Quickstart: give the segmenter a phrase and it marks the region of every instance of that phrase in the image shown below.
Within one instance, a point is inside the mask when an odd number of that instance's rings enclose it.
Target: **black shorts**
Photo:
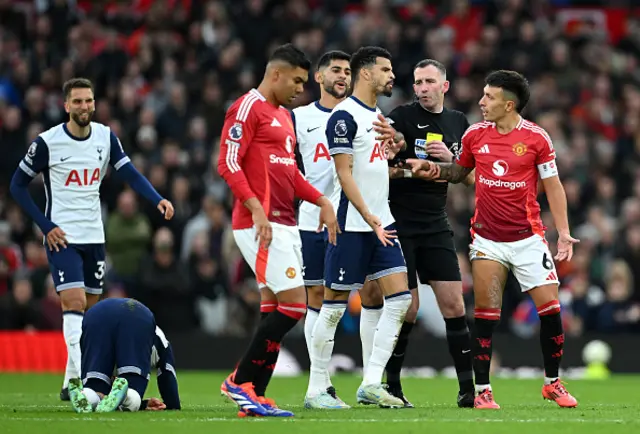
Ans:
[[[409,288],[414,289],[418,287],[418,277],[423,284],[428,284],[429,281],[462,281],[452,231],[431,234],[399,237],[407,268]]]

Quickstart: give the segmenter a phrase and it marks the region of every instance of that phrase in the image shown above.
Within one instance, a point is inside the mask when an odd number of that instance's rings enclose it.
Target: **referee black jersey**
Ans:
[[[444,232],[450,230],[446,210],[448,183],[408,178],[390,179],[389,199],[391,211],[396,221],[396,227],[400,236],[407,236]],[[461,138],[470,124],[462,112],[445,108],[441,113],[432,113],[426,110],[417,101],[396,107],[388,116],[393,122],[393,127],[404,135],[408,148],[397,155],[395,159],[419,158],[440,161],[429,156],[425,150],[426,143],[431,140],[439,140],[445,143],[456,158],[461,150]]]

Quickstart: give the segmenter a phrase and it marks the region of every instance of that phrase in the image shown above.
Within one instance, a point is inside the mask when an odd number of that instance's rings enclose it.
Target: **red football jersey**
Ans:
[[[462,150],[457,160],[457,164],[469,168],[475,167],[476,209],[471,222],[471,232],[493,241],[510,242],[521,240],[536,234],[543,236],[545,229],[540,216],[540,207],[537,201],[537,191],[538,179],[557,175],[557,168],[555,164],[555,152],[550,138],[546,131],[534,123],[521,118],[516,128],[507,134],[499,134],[493,122],[480,122],[469,127],[462,138]]]
[[[295,161],[294,150],[296,140],[295,131],[290,114],[285,108],[272,105],[256,89],[252,89],[233,103],[226,113],[221,139],[221,145],[218,163],[218,171],[230,187],[235,197],[235,201],[232,218],[232,229],[244,229],[254,227],[251,212],[243,205],[246,200],[255,197],[261,202],[269,221],[289,226],[296,226],[294,202],[296,196],[303,200],[314,203],[323,195],[309,184],[299,170]]]

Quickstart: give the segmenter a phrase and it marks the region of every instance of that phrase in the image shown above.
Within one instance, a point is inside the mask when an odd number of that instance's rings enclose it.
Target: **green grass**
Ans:
[[[494,394],[502,409],[497,411],[458,409],[455,403],[457,387],[456,380],[408,378],[404,380],[405,392],[417,408],[412,409],[389,410],[367,407],[357,407],[344,411],[311,411],[301,408],[308,377],[274,378],[269,394],[277,400],[280,406],[297,412],[294,419],[237,418],[235,407],[220,397],[218,389],[225,373],[182,373],[179,377],[183,409],[179,412],[152,412],[79,415],[73,412],[70,406],[57,398],[62,377],[55,375],[0,375],[0,433],[50,434],[63,433],[143,433],[148,434],[167,433],[208,434],[258,432],[262,434],[326,433],[332,434],[357,432],[370,433],[474,433],[483,432],[516,434],[561,432],[574,433],[640,431],[640,376],[619,376],[607,381],[572,380],[567,386],[580,403],[577,409],[560,409],[553,403],[542,400],[540,393],[541,381],[506,379],[493,381]],[[333,378],[339,394],[348,403],[355,406],[355,393],[360,381],[359,377],[347,375]],[[147,396],[158,396],[153,376]]]

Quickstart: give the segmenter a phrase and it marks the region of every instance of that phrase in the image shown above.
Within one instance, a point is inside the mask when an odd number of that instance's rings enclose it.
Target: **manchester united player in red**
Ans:
[[[407,160],[412,169],[420,177],[445,179],[453,183],[461,182],[476,167],[476,210],[471,222],[472,243],[470,247],[475,299],[475,321],[472,346],[476,387],[475,408],[500,409],[494,400],[489,380],[493,332],[500,319],[502,293],[510,268],[524,290],[529,293],[536,305],[540,320],[540,339],[544,362],[545,376],[542,394],[545,399],[554,400],[560,407],[576,407],[578,402],[565,388],[559,378],[559,367],[563,352],[564,336],[560,313],[557,272],[545,238],[545,230],[540,215],[540,207],[536,199],[538,180],[541,179],[559,236],[555,260],[572,260],[573,244],[579,241],[571,237],[568,224],[566,195],[559,179],[552,142],[546,131],[534,123],[522,118],[520,113],[527,104],[530,94],[527,80],[515,71],[497,71],[487,75],[483,98],[479,102],[485,121],[472,125],[462,138],[462,151],[455,163],[434,163],[424,160]]]
[[[306,295],[302,273],[301,242],[294,209],[294,196],[321,207],[318,231],[327,225],[330,242],[334,244],[338,227],[335,212],[329,200],[308,183],[297,167],[294,155],[296,137],[290,113],[282,106],[290,103],[301,93],[308,78],[310,63],[305,54],[289,43],[276,49],[268,62],[264,78],[259,87],[248,92],[237,100],[227,111],[222,133],[218,171],[230,187],[235,197],[232,221],[234,237],[243,256],[254,272],[261,290],[261,306],[262,320],[247,351],[234,372],[222,384],[221,391],[240,406],[239,415],[278,416],[294,416],[291,412],[278,409],[273,400],[265,398],[264,394],[277,360],[281,340],[306,313]]]

